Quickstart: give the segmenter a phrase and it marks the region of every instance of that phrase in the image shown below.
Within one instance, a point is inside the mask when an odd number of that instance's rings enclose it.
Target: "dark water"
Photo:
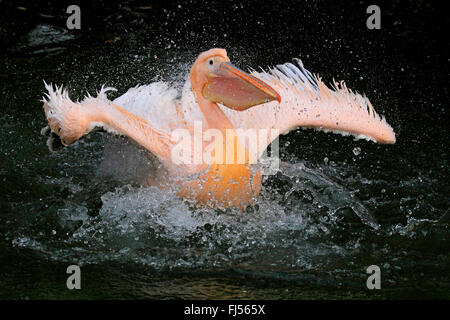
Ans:
[[[0,155],[0,297],[6,299],[89,298],[226,299],[253,298],[257,299],[450,298],[449,229],[450,215],[448,101],[448,39],[445,35],[445,2],[395,1],[380,5],[382,13],[382,30],[368,30],[365,26],[367,2],[343,5],[325,1],[269,3],[223,3],[159,5],[136,1],[82,5],[82,30],[68,31],[65,27],[65,3],[46,6],[28,2],[2,4],[0,86]],[[307,68],[331,82],[332,78],[346,80],[349,87],[367,94],[377,111],[385,116],[397,134],[397,145],[387,146],[309,130],[299,130],[281,138],[282,172],[266,179],[257,206],[247,212],[194,209],[170,192],[142,186],[139,179],[154,166],[147,153],[126,139],[95,132],[58,153],[50,153],[39,130],[46,124],[42,107],[43,81],[68,85],[71,98],[78,99],[106,84],[119,89],[110,98],[124,93],[131,86],[162,80],[180,88],[197,54],[210,47],[225,47],[232,61],[240,67],[270,66],[299,56]],[[82,290],[72,291],[66,289],[66,267],[72,263],[82,266]],[[382,290],[369,291],[366,287],[366,267],[377,264],[381,269]]]

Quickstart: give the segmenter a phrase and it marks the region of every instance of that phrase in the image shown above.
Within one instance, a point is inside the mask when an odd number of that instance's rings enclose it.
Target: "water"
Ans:
[[[317,17],[315,25],[294,18],[294,4],[251,11],[230,5],[229,9],[218,6],[200,11],[201,28],[189,16],[194,8],[159,7],[138,10],[139,2],[129,2],[125,7],[107,6],[79,32],[68,32],[57,6],[51,9],[29,7],[28,13],[8,6],[9,19],[3,28],[8,32],[14,29],[15,35],[1,38],[7,47],[0,75],[1,88],[0,241],[0,297],[9,299],[68,298],[298,299],[307,298],[449,298],[449,213],[448,126],[445,121],[448,88],[440,86],[445,74],[436,40],[425,36],[434,8],[410,6],[401,10],[394,6],[384,11],[386,29],[375,35],[344,18],[365,6],[327,9],[316,3],[301,6],[300,15],[305,18]],[[135,85],[163,79],[179,90],[198,52],[214,46],[227,47],[231,60],[240,67],[277,64],[300,56],[308,69],[327,78],[345,79],[350,87],[368,95],[377,111],[385,115],[397,134],[397,145],[386,146],[335,135],[301,129],[280,138],[282,169],[276,176],[265,177],[263,190],[256,204],[245,211],[196,208],[172,192],[142,185],[142,177],[158,173],[158,165],[150,155],[127,139],[96,132],[57,153],[50,153],[39,130],[46,125],[42,108],[43,80],[69,85],[71,97],[80,98],[88,91],[93,94],[103,83],[118,88],[113,98]],[[75,292],[66,289],[66,269],[69,264],[81,265],[83,289]],[[382,269],[382,291],[369,291],[366,287],[366,268],[374,263]],[[235,25],[222,32],[219,23],[209,20],[210,14],[224,11],[219,22],[227,23],[232,12],[238,13]],[[422,54],[408,50],[419,43],[424,47]],[[83,10],[89,18],[95,15],[91,6]],[[286,23],[274,25],[279,13]],[[414,29],[410,24],[425,20]],[[400,39],[402,46],[391,46]],[[242,40],[240,32],[250,36]]]

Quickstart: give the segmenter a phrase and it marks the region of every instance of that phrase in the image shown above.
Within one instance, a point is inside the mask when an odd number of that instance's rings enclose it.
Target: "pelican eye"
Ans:
[[[213,60],[209,60],[209,64],[212,65],[213,65]]]

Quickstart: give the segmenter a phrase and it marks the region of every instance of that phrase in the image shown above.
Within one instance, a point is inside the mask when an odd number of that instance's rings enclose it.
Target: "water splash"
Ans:
[[[69,202],[57,211],[57,220],[49,239],[28,234],[17,237],[13,242],[17,246],[34,248],[56,260],[76,260],[79,264],[105,262],[136,263],[159,270],[186,269],[246,268],[273,271],[313,270],[332,265],[337,258],[341,259],[357,249],[357,241],[341,245],[331,240],[333,234],[339,231],[339,210],[350,207],[361,220],[361,224],[377,230],[379,226],[364,205],[354,197],[352,192],[347,191],[320,171],[307,168],[304,163],[290,164],[283,163],[278,180],[288,179],[292,185],[286,193],[280,194],[267,184],[256,204],[245,211],[230,209],[223,211],[206,208],[197,208],[179,198],[173,190],[163,190],[153,187],[125,185],[101,195],[101,206],[97,215],[89,216],[87,206]],[[59,238],[61,231],[53,231],[63,229],[66,236]],[[305,200],[306,193],[310,198]]]

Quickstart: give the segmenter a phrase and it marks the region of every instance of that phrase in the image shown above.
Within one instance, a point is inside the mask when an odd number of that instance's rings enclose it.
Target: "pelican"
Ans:
[[[394,131],[384,118],[377,114],[368,98],[348,89],[344,82],[334,83],[329,89],[320,78],[308,72],[298,58],[268,70],[244,72],[230,63],[226,50],[215,48],[200,54],[191,68],[189,77],[184,86],[181,98],[177,98],[177,91],[164,82],[158,82],[129,89],[126,93],[110,102],[105,93],[116,89],[102,87],[95,98],[89,95],[79,102],[73,102],[64,88],[43,83],[48,91],[43,98],[43,106],[48,123],[46,130],[50,134],[49,147],[53,143],[52,139],[56,138],[65,146],[72,144],[95,128],[100,127],[111,133],[127,136],[157,157],[167,172],[165,181],[151,182],[162,188],[175,186],[180,197],[193,200],[198,204],[222,208],[233,207],[244,208],[254,202],[260,191],[262,177],[261,170],[254,165],[265,149],[278,135],[300,127],[308,127],[367,139],[379,143],[393,144],[396,140]],[[180,131],[194,136],[199,129],[208,136],[200,137],[200,143],[181,142]],[[245,134],[251,130],[258,135],[256,147]],[[207,150],[210,154],[207,162],[204,155]]]

